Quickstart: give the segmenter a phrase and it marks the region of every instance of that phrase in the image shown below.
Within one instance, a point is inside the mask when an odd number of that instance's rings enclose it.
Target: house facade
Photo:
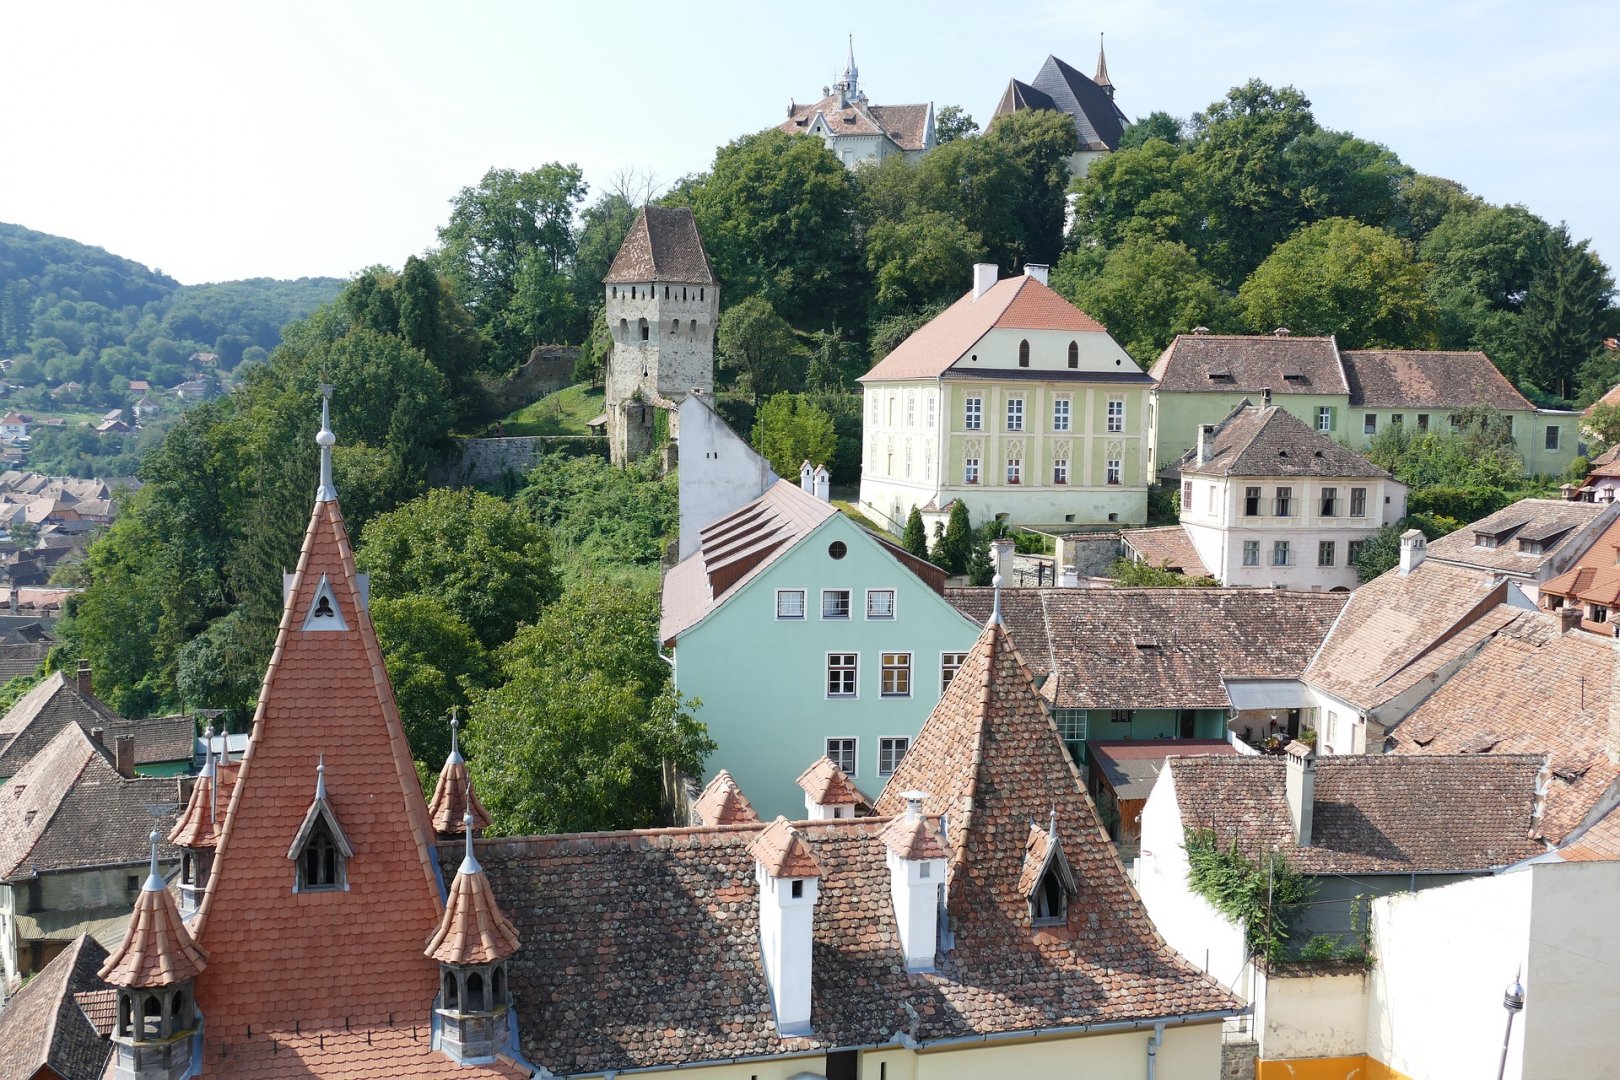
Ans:
[[[780,762],[828,756],[874,797],[893,772],[970,646],[978,629],[941,596],[944,573],[871,534],[827,503],[788,481],[776,481],[763,495],[703,528],[698,549],[669,572],[664,583],[661,638],[674,655],[674,683],[681,695],[702,701],[697,715],[719,747],[710,760],[727,768],[765,816],[801,814],[802,795]]]
[[[999,516],[1014,524],[1139,523],[1146,519],[1148,421],[1146,408],[1150,381],[1101,325],[1049,288],[1044,268],[1029,266],[1023,276],[997,281],[994,265],[976,265],[973,289],[862,376],[864,416],[861,510],[898,535],[913,507],[921,509],[927,526],[947,516],[950,503],[964,501],[975,523]]]
[[[822,89],[822,96],[812,104],[789,103],[787,119],[777,127],[781,132],[819,137],[847,169],[898,157],[914,162],[935,145],[933,103],[883,106],[871,104],[861,86],[851,38],[846,67],[840,80]]]

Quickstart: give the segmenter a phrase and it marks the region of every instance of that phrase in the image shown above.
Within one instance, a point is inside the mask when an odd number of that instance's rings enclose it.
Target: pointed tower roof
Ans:
[[[465,841],[465,856],[451,886],[444,914],[434,934],[427,942],[425,953],[430,959],[447,964],[486,964],[502,959],[517,951],[521,944],[515,927],[500,910],[486,876],[473,851],[474,822],[468,813],[462,824]]]
[[[219,761],[214,757],[212,731],[210,727],[205,734],[205,763],[195,780],[185,809],[168,837],[168,842],[177,846],[195,849],[216,848],[237,770],[236,764]]]
[[[870,802],[839,766],[824,755],[797,777],[797,783],[817,805],[857,805]]]
[[[1098,86],[1104,89],[1111,98],[1114,89],[1108,74],[1104,45],[1104,35],[1099,33],[1099,52],[1096,72],[1092,81]]]
[[[452,709],[451,726],[451,749],[439,776],[429,808],[429,815],[433,827],[440,838],[452,838],[466,827],[464,822],[469,816],[475,834],[487,828],[490,822],[489,816],[478,800],[464,759],[459,751],[458,735],[459,719]]]
[[[822,869],[806,842],[784,817],[779,816],[760,833],[749,846],[748,853],[763,866],[767,874],[774,878],[806,878],[822,876]]]
[[[691,210],[687,207],[666,207],[650,204],[644,206],[631,226],[604,279],[605,283],[673,282],[712,286],[716,282]]]
[[[438,971],[420,952],[442,915],[442,890],[432,848],[434,836],[407,740],[399,718],[326,459],[335,440],[326,426],[321,440],[321,481],[261,691],[248,750],[238,770],[205,899],[195,920],[195,935],[211,960],[196,989],[211,1034],[236,1039],[252,1025],[255,1032],[353,1023],[421,1015],[437,991]],[[342,889],[295,892],[288,850],[312,810],[310,769],[322,759],[322,795],[355,854],[344,867]],[[334,605],[336,618],[310,618],[318,594]]]
[[[158,988],[195,978],[207,966],[207,956],[187,931],[173,897],[169,892],[158,866],[158,831],[150,834],[151,858],[148,876],[137,898],[129,926],[121,945],[110,954],[99,973],[102,979],[115,986],[127,988]]]
[[[722,768],[692,803],[692,814],[697,820],[693,824],[722,825],[759,822],[759,816],[730,773]]]

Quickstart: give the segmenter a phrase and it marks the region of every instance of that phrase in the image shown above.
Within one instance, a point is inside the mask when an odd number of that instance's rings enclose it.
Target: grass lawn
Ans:
[[[860,525],[871,531],[886,536],[890,535],[884,529],[863,515],[851,501],[833,499],[832,505]]]
[[[582,384],[576,384],[551,394],[516,411],[504,418],[504,435],[509,436],[586,435],[592,434],[585,423],[603,412],[604,391]]]

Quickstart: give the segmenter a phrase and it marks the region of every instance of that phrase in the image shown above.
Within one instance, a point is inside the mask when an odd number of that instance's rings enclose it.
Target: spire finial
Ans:
[[[159,834],[155,828],[150,834],[150,860],[149,875],[143,886],[143,891],[163,891],[166,887],[159,870],[158,855]]]
[[[452,706],[450,717],[451,750],[447,764],[462,764],[464,760],[460,753],[458,739],[459,718],[458,714],[459,706]]]
[[[317,772],[316,799],[321,800],[326,798],[326,791],[324,773],[324,754],[318,759]]]
[[[210,799],[209,812],[211,825],[217,821],[217,813],[218,773],[215,763],[212,744],[213,736],[213,727],[211,722],[205,725],[204,735],[205,743],[205,764],[199,776],[209,777],[210,783],[209,795]]]
[[[1096,72],[1093,80],[1096,85],[1108,92],[1109,96],[1113,97],[1113,88],[1108,74],[1103,41],[1104,35],[1099,32],[1099,54]]]
[[[317,495],[317,502],[336,501],[337,497],[332,478],[332,461],[331,450],[336,441],[335,434],[331,431],[329,411],[330,401],[333,385],[323,382],[320,387],[322,394],[322,427],[315,440],[320,448],[320,483]]]
[[[464,826],[465,846],[464,860],[458,871],[462,874],[476,874],[481,872],[482,868],[474,856],[473,847],[474,817],[468,810],[463,815],[462,821]]]
[[[1001,589],[1003,581],[1002,576],[998,573],[993,576],[991,584],[994,590],[993,607],[990,623],[994,625],[1002,624],[1001,601]]]

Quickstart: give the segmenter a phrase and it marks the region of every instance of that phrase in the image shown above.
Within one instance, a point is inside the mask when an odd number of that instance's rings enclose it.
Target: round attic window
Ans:
[[[828,548],[828,553],[831,558],[835,560],[841,560],[847,555],[847,545],[842,541],[833,541]]]

